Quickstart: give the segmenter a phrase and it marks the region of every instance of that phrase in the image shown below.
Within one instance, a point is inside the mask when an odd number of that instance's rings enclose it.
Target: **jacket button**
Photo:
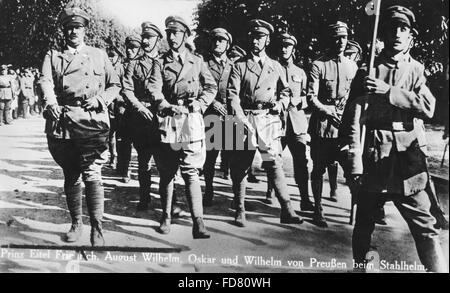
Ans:
[[[89,85],[86,85],[86,88],[89,89]]]
[[[85,72],[86,77],[88,74],[89,76],[88,72]]]

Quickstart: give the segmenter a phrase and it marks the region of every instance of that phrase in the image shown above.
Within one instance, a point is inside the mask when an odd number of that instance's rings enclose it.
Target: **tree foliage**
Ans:
[[[91,20],[87,33],[86,41],[88,45],[102,48],[106,48],[107,46],[123,44],[126,36],[130,31],[114,19],[103,16],[98,9],[97,0],[0,0],[0,64],[11,64],[22,67],[28,66],[39,67],[45,53],[51,48],[60,48],[63,44],[63,35],[60,27],[57,22],[58,16],[64,7],[76,5],[81,7],[91,16]]]
[[[365,10],[368,0],[253,0],[202,0],[198,7],[196,15],[197,32],[201,38],[206,32],[216,27],[223,27],[229,30],[235,39],[235,43],[245,48],[247,44],[246,38],[248,21],[253,18],[260,18],[272,23],[277,31],[287,31],[294,35],[299,41],[299,55],[309,60],[322,53],[326,36],[325,31],[326,25],[333,21],[340,20],[346,22],[349,26],[351,33],[349,38],[358,41],[365,50],[371,41],[374,16],[368,16]],[[438,61],[446,65],[448,56],[448,0],[382,0],[382,9],[391,5],[402,5],[411,9],[415,14],[419,30],[419,35],[412,53],[416,58],[425,63],[433,61]],[[208,45],[206,41],[200,39],[198,46],[205,50]],[[269,49],[269,53],[276,49],[276,42],[272,42],[273,44]]]

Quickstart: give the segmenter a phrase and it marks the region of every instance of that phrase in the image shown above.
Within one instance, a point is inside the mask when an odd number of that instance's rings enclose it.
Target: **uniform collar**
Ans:
[[[148,53],[144,53],[143,56],[154,59],[155,58],[156,58],[158,54],[157,51],[158,50],[153,50],[152,52]]]
[[[227,59],[227,58],[226,54],[222,54],[222,56],[218,57],[213,54],[212,55],[213,59],[217,64],[224,65],[226,63]]]
[[[181,58],[182,65],[183,64],[184,64],[186,60],[186,51],[188,50],[183,50],[180,52],[176,52],[172,50],[170,50],[173,58],[175,60],[178,62],[179,62],[179,58]]]
[[[75,52],[79,52],[78,53],[83,49],[84,49],[85,45],[84,42],[82,43],[76,48],[72,47],[68,45],[67,44],[67,49],[70,54],[75,54]]]
[[[399,65],[406,62],[409,62],[410,58],[411,57],[409,53],[402,54],[398,54],[394,56],[387,56],[386,52],[384,49],[383,51],[380,55],[381,60],[388,66],[394,68],[399,68]]]
[[[251,58],[255,63],[259,63],[259,61],[261,61],[263,65],[266,62],[267,58],[267,54],[264,52],[263,52],[258,56],[257,56],[252,53],[250,54]]]
[[[287,60],[287,61],[282,59],[282,58],[279,59],[279,63],[283,66],[285,67],[289,67],[293,65],[293,59],[292,57]]]

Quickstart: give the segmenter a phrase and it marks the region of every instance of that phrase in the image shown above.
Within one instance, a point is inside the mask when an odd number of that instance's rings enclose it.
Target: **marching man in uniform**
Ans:
[[[163,212],[160,223],[159,232],[166,234],[170,232],[174,179],[179,167],[185,183],[185,190],[193,222],[193,239],[209,238],[203,219],[202,195],[199,178],[198,169],[203,167],[206,155],[205,134],[203,115],[217,94],[217,85],[206,64],[201,57],[192,53],[185,48],[185,43],[191,32],[185,20],[177,16],[170,16],[165,20],[167,38],[170,50],[161,57],[148,83],[148,88],[152,97],[162,116],[158,127],[161,133],[161,143],[155,153],[155,161],[160,174],[160,193]]]
[[[228,114],[226,92],[229,78],[233,64],[228,58],[226,54],[232,43],[232,35],[222,28],[216,28],[210,32],[212,43],[212,51],[210,56],[207,61],[208,67],[217,84],[218,90],[216,97],[207,110],[205,114],[205,121],[212,123],[224,122],[225,118]],[[214,194],[213,181],[215,170],[215,166],[216,160],[220,151],[227,153],[224,149],[226,140],[231,138],[225,136],[225,123],[222,123],[222,135],[219,137],[214,136],[214,140],[220,140],[222,144],[212,143],[208,139],[206,140],[207,146],[206,160],[203,168],[205,180],[205,194],[203,202],[204,206],[211,206]],[[206,124],[206,132],[211,129],[211,125]],[[226,159],[227,155],[223,153],[222,158]],[[221,148],[217,149],[215,148],[220,145]]]
[[[433,117],[436,100],[426,85],[424,66],[412,58],[408,51],[416,33],[414,14],[407,8],[400,6],[390,6],[383,14],[381,31],[386,47],[375,60],[375,76],[371,77],[362,72],[356,76],[351,92],[350,102],[346,107],[339,132],[348,161],[345,169],[351,185],[359,187],[356,217],[352,243],[354,260],[358,265],[364,265],[367,252],[370,250],[371,236],[374,230],[379,199],[392,200],[407,223],[414,239],[420,260],[427,270],[435,272],[447,272],[447,266],[439,240],[438,232],[434,227],[435,220],[430,213],[430,201],[427,192],[430,181],[427,167],[425,130],[422,119]]]
[[[132,150],[132,138],[130,133],[133,126],[130,124],[131,106],[126,101],[122,90],[121,95],[116,98],[114,111],[117,122],[117,174],[120,176],[123,183],[128,183],[130,180],[130,165]],[[129,63],[138,57],[141,45],[141,38],[131,35],[125,39],[126,58],[123,65],[124,70],[128,67]]]
[[[66,236],[66,241],[75,242],[81,237],[83,225],[82,220],[82,192],[81,179],[85,185],[86,203],[90,218],[91,228],[90,242],[94,246],[104,245],[104,241],[102,229],[102,221],[104,205],[104,191],[102,183],[101,169],[107,158],[107,144],[109,129],[108,105],[118,94],[120,90],[120,82],[107,56],[105,51],[85,45],[84,39],[89,21],[89,16],[79,8],[71,7],[63,10],[59,18],[65,37],[66,45],[63,51],[52,50],[47,53],[43,62],[40,84],[45,104],[46,131],[47,135],[49,151],[56,162],[62,167],[64,174],[64,188],[67,204],[72,220],[72,225]]]
[[[323,176],[327,167],[333,172],[329,172],[331,193],[334,197],[337,183],[335,180],[337,171],[335,163],[338,161],[339,152],[338,133],[341,117],[347,101],[351,83],[358,69],[356,63],[343,55],[347,44],[348,28],[345,23],[339,21],[329,26],[330,40],[330,47],[328,52],[324,56],[313,62],[311,70],[307,96],[310,105],[313,111],[310,119],[308,131],[311,137],[311,157],[313,161],[313,169],[311,175],[311,185],[315,203],[314,222],[321,227],[328,227],[324,214],[321,202],[322,198]]]
[[[257,148],[261,154],[263,161],[263,166],[267,172],[268,179],[273,187],[281,206],[281,223],[302,223],[301,219],[293,211],[287,190],[287,186],[282,164],[282,148],[280,140],[283,133],[280,113],[288,109],[291,93],[286,78],[285,72],[277,61],[273,60],[266,55],[265,51],[270,42],[270,36],[274,31],[273,26],[266,21],[255,19],[250,21],[250,39],[251,53],[245,58],[237,62],[233,68],[229,82],[227,92],[230,105],[237,121],[236,129],[243,128],[243,131],[237,131],[236,144],[236,149],[230,153],[230,165],[236,211],[235,222],[237,226],[244,227],[246,223],[245,211],[246,177],[248,169],[251,165]],[[242,141],[247,147],[243,148]],[[238,146],[242,144],[242,149]]]
[[[284,33],[279,37],[281,44],[281,48],[279,60],[287,80],[292,93],[286,115],[286,133],[282,140],[283,149],[287,145],[292,155],[294,167],[294,175],[295,181],[299,189],[301,200],[300,207],[302,211],[313,211],[313,206],[309,198],[309,178],[307,154],[307,144],[309,137],[307,132],[308,122],[304,110],[308,105],[306,99],[307,77],[305,72],[299,67],[294,64],[295,47],[297,46],[297,42],[296,38],[288,33]],[[268,185],[267,200],[271,202],[271,197],[273,187]]]
[[[141,24],[142,29],[141,40],[143,55],[129,62],[125,71],[124,82],[124,89],[123,94],[127,102],[131,108],[128,121],[133,144],[138,154],[139,202],[137,208],[138,212],[147,210],[151,201],[151,159],[160,140],[155,114],[157,109],[152,105],[150,96],[147,89],[149,78],[153,71],[159,69],[155,64],[158,53],[158,43],[162,38],[162,34],[157,26],[148,21]]]

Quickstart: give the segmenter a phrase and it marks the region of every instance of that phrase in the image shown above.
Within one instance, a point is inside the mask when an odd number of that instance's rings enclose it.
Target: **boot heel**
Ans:
[[[203,221],[202,218],[196,218],[194,219],[193,230],[193,238],[196,239],[209,239],[210,237],[210,235],[208,234]]]

